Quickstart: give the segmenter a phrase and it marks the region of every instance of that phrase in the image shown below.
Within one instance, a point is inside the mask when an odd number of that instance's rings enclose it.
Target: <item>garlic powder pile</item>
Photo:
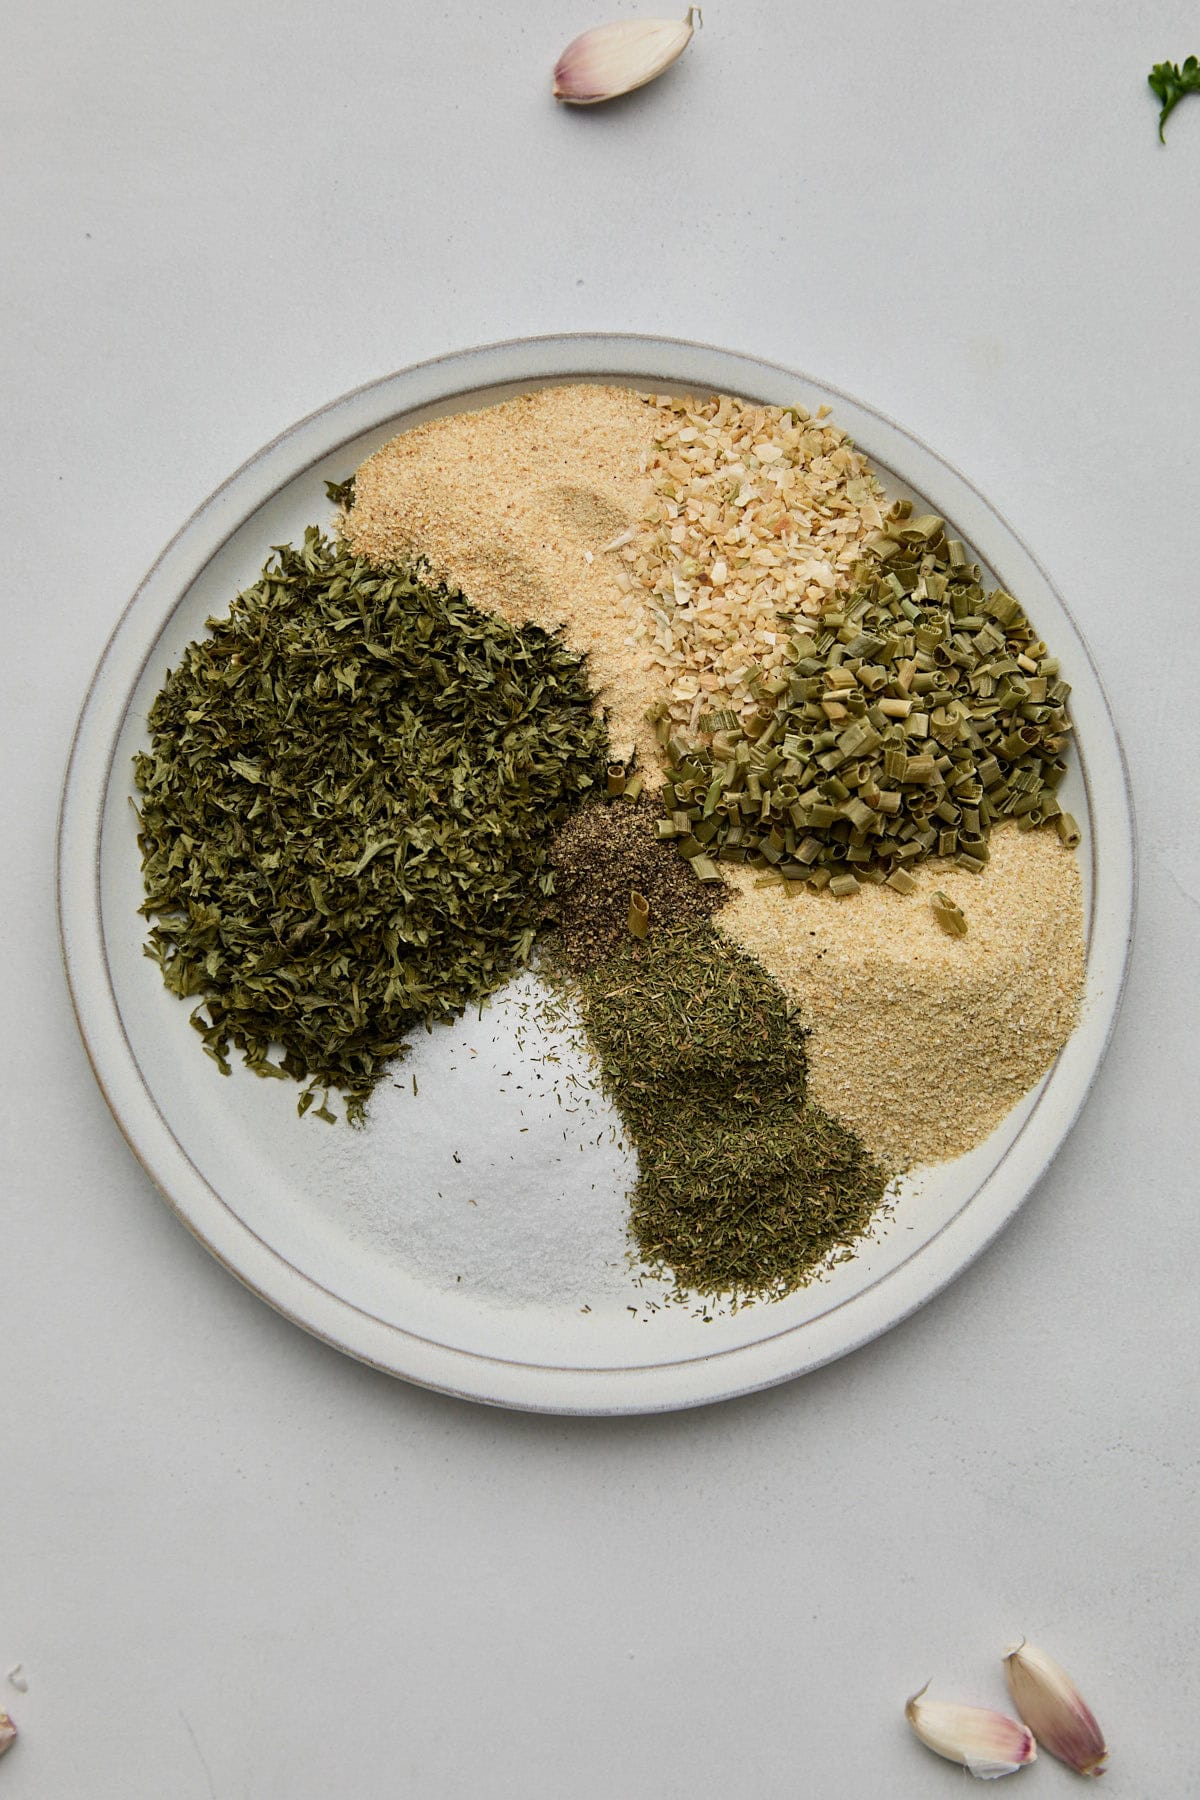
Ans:
[[[812,1034],[807,1042],[810,1098],[857,1131],[870,1150],[893,1170],[955,1158],[981,1142],[1046,1071],[1075,1025],[1084,977],[1082,886],[1077,857],[1048,829],[1023,832],[1008,824],[992,832],[990,860],[978,876],[934,858],[911,870],[917,887],[908,896],[870,884],[846,901],[802,888],[756,887],[753,870],[729,870],[735,896],[716,916],[716,923],[762,963],[792,998]],[[930,901],[939,888],[961,905],[969,926],[965,937],[950,937],[938,924]]]

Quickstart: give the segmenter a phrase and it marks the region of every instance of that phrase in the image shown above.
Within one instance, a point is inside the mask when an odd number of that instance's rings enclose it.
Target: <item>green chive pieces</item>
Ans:
[[[1066,768],[1062,753],[1070,737],[1069,690],[1012,593],[984,590],[979,570],[933,514],[914,519],[895,509],[856,570],[853,593],[788,640],[788,664],[768,680],[753,671],[745,679],[755,710],[740,719],[728,708],[700,714],[697,741],[678,729],[665,735],[668,776],[665,810],[679,854],[692,861],[738,860],[846,896],[927,856],[947,858],[976,873],[986,862],[989,829],[1009,817],[1027,830],[1053,821],[1067,844],[1074,828],[1053,797]]]
[[[935,890],[932,899],[932,906],[935,918],[944,931],[951,936],[960,937],[967,935],[968,929],[967,918],[958,904],[941,890]]]

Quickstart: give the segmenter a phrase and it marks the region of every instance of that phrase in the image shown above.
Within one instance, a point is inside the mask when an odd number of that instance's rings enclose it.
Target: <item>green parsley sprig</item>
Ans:
[[[1195,55],[1187,57],[1182,66],[1166,62],[1155,65],[1148,77],[1148,82],[1161,105],[1159,128],[1160,141],[1165,143],[1164,130],[1165,122],[1179,101],[1188,93],[1200,93],[1200,60]]]

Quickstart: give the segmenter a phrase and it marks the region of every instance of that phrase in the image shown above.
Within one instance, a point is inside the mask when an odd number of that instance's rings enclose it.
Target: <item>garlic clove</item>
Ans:
[[[1104,1774],[1108,1751],[1098,1723],[1065,1671],[1044,1652],[1024,1641],[1003,1653],[1008,1687],[1020,1715],[1048,1751],[1086,1777]]]
[[[994,1710],[948,1702],[923,1700],[928,1684],[906,1703],[905,1714],[915,1734],[930,1750],[964,1767],[978,1779],[995,1779],[1015,1772],[1036,1760],[1037,1748],[1033,1735],[1025,1726]]]
[[[0,1711],[0,1756],[11,1747],[18,1734],[16,1726],[7,1712]]]
[[[595,104],[632,91],[656,78],[677,59],[690,41],[699,10],[692,5],[683,20],[635,19],[620,21],[591,30],[574,39],[560,57],[554,72],[554,97],[572,104]]]

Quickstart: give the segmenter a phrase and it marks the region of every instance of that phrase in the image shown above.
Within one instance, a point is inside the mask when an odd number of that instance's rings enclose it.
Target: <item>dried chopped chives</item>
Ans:
[[[1066,706],[1069,689],[1013,596],[1000,589],[985,593],[978,568],[932,514],[911,521],[896,512],[856,569],[857,587],[789,641],[785,666],[769,678],[752,671],[745,684],[754,699],[754,714],[729,725],[725,712],[702,715],[721,726],[720,741],[690,743],[679,730],[670,737],[668,774],[697,803],[679,847],[684,856],[721,858],[735,829],[740,859],[761,867],[789,858],[810,884],[844,892],[877,869],[883,876],[924,855],[962,856],[964,868],[986,861],[986,835],[997,819],[1010,818],[1031,828],[1059,817],[1050,802],[1066,768],[1062,751],[1072,729]],[[702,834],[696,827],[700,806],[715,828]],[[793,841],[780,840],[782,826],[794,831]]]
[[[932,907],[936,920],[949,935],[959,937],[967,935],[968,927],[966,916],[956,902],[941,890],[936,890],[932,897]]]

